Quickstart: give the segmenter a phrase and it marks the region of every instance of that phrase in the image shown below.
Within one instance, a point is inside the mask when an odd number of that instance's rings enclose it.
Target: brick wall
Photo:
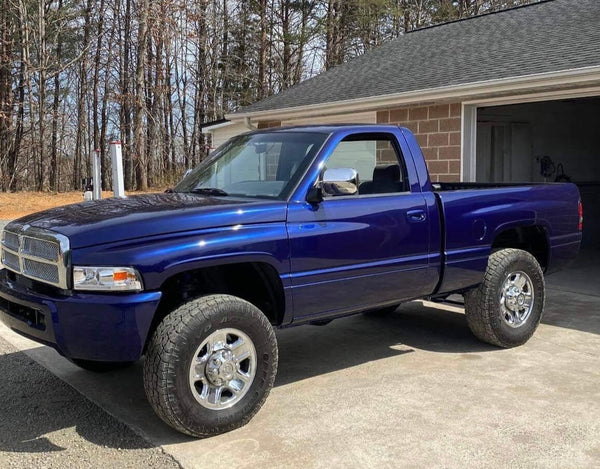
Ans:
[[[280,127],[281,125],[281,121],[260,121],[256,124],[258,129],[263,129],[275,127]]]
[[[393,108],[377,112],[377,123],[393,123],[410,129],[415,135],[423,151],[431,177],[433,182],[458,181],[460,176],[461,128],[461,104],[457,103],[415,107]]]

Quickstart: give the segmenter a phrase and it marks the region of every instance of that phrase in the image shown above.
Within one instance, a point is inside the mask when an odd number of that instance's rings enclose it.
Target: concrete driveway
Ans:
[[[396,313],[384,318],[357,316],[338,320],[324,327],[309,326],[279,331],[280,364],[277,382],[265,406],[247,426],[230,433],[204,440],[193,440],[177,434],[155,417],[144,397],[140,364],[111,374],[95,375],[77,369],[50,349],[24,339],[1,326],[0,335],[148,440],[174,457],[184,467],[324,467],[510,467],[600,467],[600,296],[549,289],[545,319],[533,339],[523,347],[504,351],[482,344],[470,335],[462,309],[445,306],[441,308],[416,302],[401,306]]]

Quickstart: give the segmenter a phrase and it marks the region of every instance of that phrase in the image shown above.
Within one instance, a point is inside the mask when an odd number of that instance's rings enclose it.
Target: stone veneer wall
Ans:
[[[422,149],[433,182],[459,181],[460,177],[461,135],[461,103],[445,104],[415,107],[393,108],[377,112],[377,123],[390,123],[409,128],[415,135]]]

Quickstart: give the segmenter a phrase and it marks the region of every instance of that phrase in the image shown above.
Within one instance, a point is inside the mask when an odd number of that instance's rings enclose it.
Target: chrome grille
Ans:
[[[17,223],[11,223],[3,230],[1,240],[2,252],[1,256],[2,264],[8,269],[24,276],[65,289],[68,288],[67,274],[69,245],[68,239],[64,236],[50,231],[34,228],[27,225],[22,226]]]
[[[38,257],[54,262],[58,261],[60,248],[58,242],[44,240],[23,236],[23,240],[21,249],[21,253]]]
[[[58,266],[55,264],[50,264],[34,260],[27,258],[23,258],[23,269],[22,273],[27,276],[55,284],[59,282]]]
[[[2,256],[1,261],[3,265],[12,270],[20,270],[19,256],[8,251],[3,249],[2,252]]]
[[[4,230],[3,235],[2,244],[6,246],[8,248],[13,250],[14,251],[18,251],[19,245],[19,238],[17,234]]]

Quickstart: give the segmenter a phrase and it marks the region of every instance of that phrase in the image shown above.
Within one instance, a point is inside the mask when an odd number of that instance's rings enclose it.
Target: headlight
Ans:
[[[75,266],[73,269],[73,285],[75,290],[116,291],[141,291],[143,288],[141,277],[135,269],[127,267],[91,267]]]

